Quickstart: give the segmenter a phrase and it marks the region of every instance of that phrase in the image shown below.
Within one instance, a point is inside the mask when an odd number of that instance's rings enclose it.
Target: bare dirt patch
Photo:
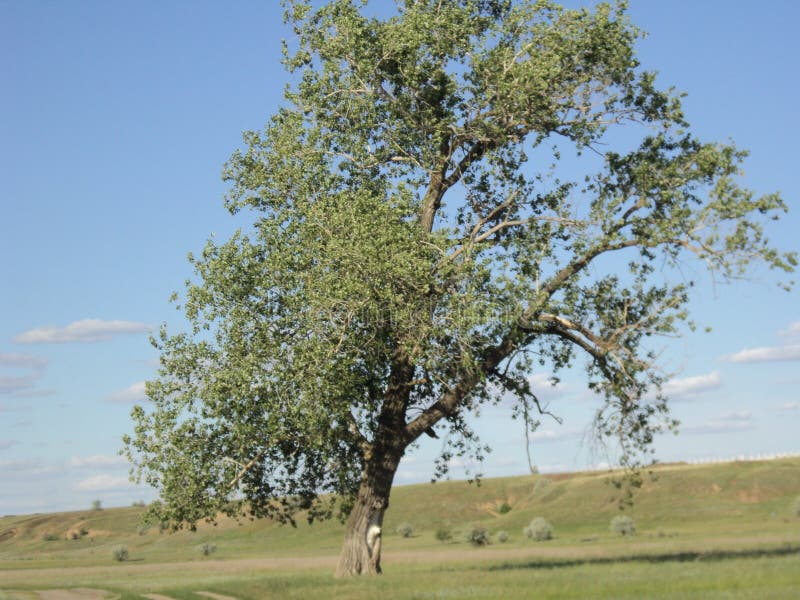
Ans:
[[[75,588],[71,589],[60,589],[41,591],[36,592],[40,600],[104,600],[113,598],[117,596],[107,591],[87,588]]]
[[[200,591],[196,591],[195,594],[201,596],[215,600],[239,600],[231,596],[224,595],[211,592]]]

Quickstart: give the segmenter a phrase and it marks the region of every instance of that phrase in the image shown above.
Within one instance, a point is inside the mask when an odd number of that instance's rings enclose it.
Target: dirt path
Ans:
[[[76,588],[67,590],[54,590],[38,591],[40,600],[104,600],[116,597],[115,595],[103,590],[90,589],[86,588]]]

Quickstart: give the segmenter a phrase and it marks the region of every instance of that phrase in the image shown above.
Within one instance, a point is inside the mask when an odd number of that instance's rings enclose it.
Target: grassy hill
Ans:
[[[434,552],[468,547],[460,534],[472,524],[481,524],[492,532],[507,531],[509,542],[491,548],[528,548],[536,544],[523,536],[522,530],[534,517],[542,516],[554,525],[554,539],[538,546],[551,555],[632,552],[674,552],[732,548],[747,548],[788,543],[800,544],[800,519],[790,511],[793,500],[800,494],[800,458],[758,462],[737,462],[699,466],[671,465],[654,468],[655,479],[646,478],[627,514],[637,522],[636,546],[609,532],[609,522],[618,512],[616,490],[608,484],[608,473],[590,473],[486,479],[478,486],[459,481],[395,487],[385,522],[384,552]],[[134,507],[61,513],[0,517],[0,568],[14,569],[83,566],[110,563],[112,548],[123,543],[129,548],[131,560],[147,563],[208,560],[199,548],[206,543],[216,547],[213,557],[220,560],[253,557],[303,557],[336,555],[342,538],[342,525],[336,521],[291,527],[266,521],[238,522],[223,518],[216,526],[201,524],[196,532],[169,533],[141,526],[142,508]],[[451,529],[454,539],[444,544],[435,539],[435,531],[442,527]],[[401,523],[411,524],[414,534],[405,539],[395,531]]]

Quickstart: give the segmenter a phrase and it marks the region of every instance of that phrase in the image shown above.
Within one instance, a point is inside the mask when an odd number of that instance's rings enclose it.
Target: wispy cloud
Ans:
[[[786,329],[779,332],[779,335],[789,337],[800,336],[800,321],[792,323]]]
[[[702,393],[722,387],[723,382],[719,372],[715,371],[707,374],[684,378],[676,378],[669,381],[662,386],[662,392],[667,396],[673,398],[690,398]]]
[[[144,323],[119,320],[106,321],[98,319],[85,319],[68,324],[64,327],[47,326],[27,331],[17,335],[13,340],[18,343],[31,344],[43,343],[92,342],[107,341],[118,335],[147,333],[152,330],[151,326]]]
[[[127,460],[123,456],[95,455],[84,457],[72,456],[67,462],[67,466],[71,468],[110,468],[122,466],[127,464]]]
[[[42,376],[48,361],[42,358],[30,355],[18,354],[0,353],[0,394],[7,395],[22,396],[35,393],[35,385]],[[12,375],[4,374],[10,370],[18,372]],[[19,370],[28,372],[24,374],[18,374]]]
[[[12,394],[21,392],[33,388],[35,381],[34,377],[26,376],[0,376],[0,394]]]
[[[791,344],[791,345],[763,347],[745,349],[733,354],[724,357],[724,360],[734,363],[772,362],[787,361],[796,361],[800,360],[800,344]]]
[[[783,404],[778,407],[778,410],[785,412],[796,411],[800,410],[800,401],[791,401]]]
[[[755,425],[753,421],[752,413],[748,410],[732,411],[724,413],[700,425],[683,427],[681,429],[682,433],[698,435],[724,433],[749,430],[754,429]]]
[[[0,353],[0,367],[8,367],[35,370],[41,370],[45,368],[48,363],[46,359],[32,355],[18,354]]]
[[[113,393],[107,397],[107,401],[118,403],[133,403],[147,400],[145,389],[145,382],[141,381],[134,384],[123,390]]]
[[[531,440],[535,442],[556,442],[577,439],[584,436],[584,431],[574,428],[560,429],[562,430],[542,429],[536,431],[531,434]]]
[[[27,389],[11,393],[11,396],[15,398],[27,398],[46,397],[55,395],[57,393],[55,389]]]
[[[96,475],[85,479],[77,483],[76,489],[80,491],[113,491],[130,489],[136,487],[127,477],[106,475]]]
[[[9,448],[17,443],[15,440],[0,440],[0,450],[4,450]]]

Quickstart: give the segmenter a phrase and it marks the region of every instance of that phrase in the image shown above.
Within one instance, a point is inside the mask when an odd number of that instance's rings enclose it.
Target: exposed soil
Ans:
[[[108,591],[86,588],[75,588],[71,589],[60,589],[41,591],[36,592],[40,600],[102,600],[114,598],[116,596]]]

